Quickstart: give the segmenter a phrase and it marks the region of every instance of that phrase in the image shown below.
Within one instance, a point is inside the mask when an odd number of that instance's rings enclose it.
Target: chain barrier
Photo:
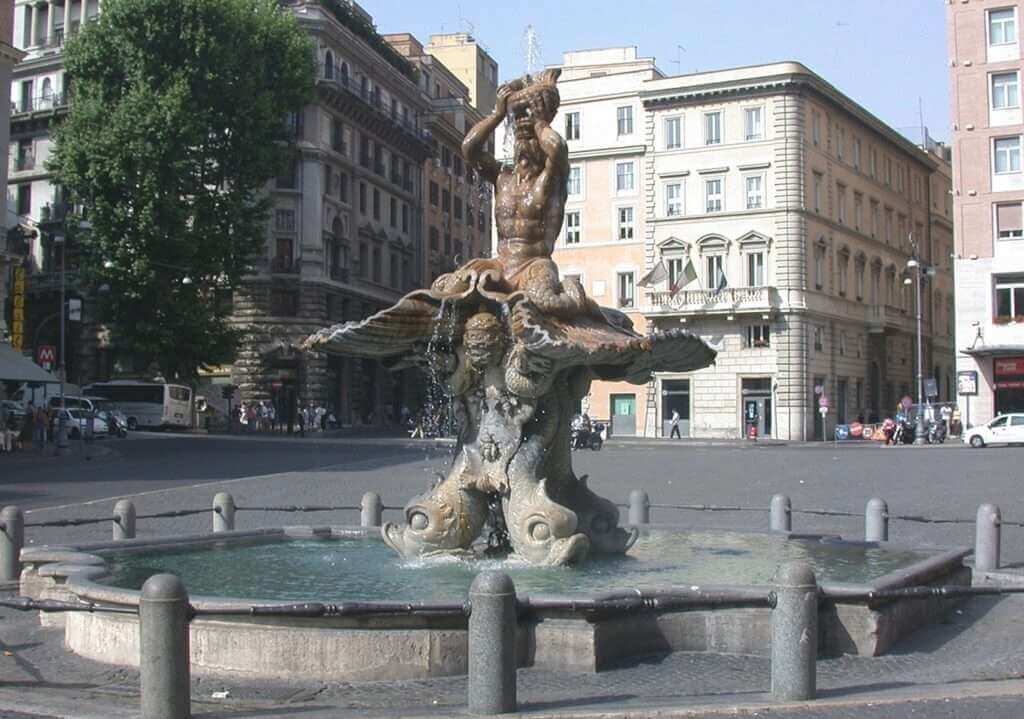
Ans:
[[[317,512],[336,511],[361,510],[359,506],[350,505],[334,506],[312,506],[288,505],[275,507],[271,506],[236,506],[234,510],[239,511],[283,512],[287,513],[304,512]]]
[[[40,611],[45,613],[64,612],[111,613],[138,615],[138,610],[134,607],[123,607],[107,605],[101,605],[89,602],[76,603],[54,600],[38,600],[20,596],[8,599],[0,599],[0,606],[19,611]]]

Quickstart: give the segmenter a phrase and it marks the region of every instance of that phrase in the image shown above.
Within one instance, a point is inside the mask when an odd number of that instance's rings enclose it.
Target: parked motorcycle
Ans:
[[[599,451],[603,445],[603,439],[602,434],[605,426],[601,423],[593,423],[577,418],[574,419],[571,427],[570,444],[572,450],[583,449],[590,449],[593,451]]]
[[[927,441],[932,444],[941,444],[945,441],[947,434],[946,426],[944,422],[940,421],[932,421],[928,429],[927,436]]]

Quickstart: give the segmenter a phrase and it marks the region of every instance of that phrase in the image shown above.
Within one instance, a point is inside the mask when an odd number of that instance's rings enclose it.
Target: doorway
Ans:
[[[616,436],[636,436],[636,399],[635,394],[614,394],[610,396],[611,413],[611,435]]]
[[[773,429],[772,416],[771,378],[742,378],[741,390],[743,420],[740,428],[741,436],[745,435],[748,427],[752,424],[756,426],[759,437],[771,437]]]
[[[690,380],[686,379],[679,380],[665,380],[661,381],[662,407],[661,413],[662,419],[662,437],[669,437],[671,433],[671,420],[674,411],[679,413],[679,429],[682,437],[690,437]]]

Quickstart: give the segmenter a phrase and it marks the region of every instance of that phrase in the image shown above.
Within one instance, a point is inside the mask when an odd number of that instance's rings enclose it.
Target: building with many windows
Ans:
[[[987,422],[1000,413],[1024,411],[1024,226],[1021,207],[1024,202],[1024,169],[1021,162],[1021,145],[1024,134],[1021,99],[1021,2],[984,0],[946,3],[951,79],[954,172],[953,188],[956,270],[956,339],[959,403],[965,426]]]
[[[431,134],[432,154],[423,165],[424,209],[424,225],[421,275],[426,285],[440,275],[473,258],[484,256],[489,251],[491,217],[490,187],[477,179],[474,172],[467,166],[461,153],[461,145],[467,131],[483,117],[471,103],[469,89],[447,66],[432,55],[409,33],[386,35],[388,41],[418,68],[422,90],[430,97],[431,108],[425,126]],[[482,50],[472,55],[497,68],[496,64],[484,57]],[[431,39],[435,46],[447,37],[434,35]],[[488,77],[484,72],[474,72],[473,76]],[[494,87],[484,92],[493,97]]]
[[[21,248],[15,246],[19,238],[15,236],[13,244],[6,232],[9,223],[5,223],[0,238],[0,341],[11,340],[16,349],[20,351],[24,343],[24,317],[23,306],[14,307],[11,300],[11,322],[7,322],[9,289],[14,283],[14,273],[23,253]],[[24,57],[24,53],[14,47],[14,2],[5,2],[0,8],[0,87],[9,88],[11,83],[12,68]],[[0,148],[8,148],[9,138],[11,105],[6,105],[0,115]],[[5,186],[9,172],[9,158],[6,152],[0,166],[0,186]],[[0,217],[7,217],[6,193],[0,196]],[[18,305],[23,304],[23,296],[19,290]]]
[[[666,436],[673,411],[680,414],[684,436],[738,437],[753,423],[760,435],[799,440],[830,436],[836,423],[877,420],[892,413],[900,396],[915,395],[915,299],[907,263],[915,255],[935,273],[923,275],[924,377],[937,379],[939,400],[951,396],[952,357],[947,318],[951,291],[948,227],[942,232],[944,204],[932,200],[948,183],[949,169],[941,154],[915,146],[798,62],[664,77],[649,59],[637,58],[635,47],[565,54],[559,87],[563,101],[557,122],[565,132],[570,149],[569,203],[555,258],[565,275],[577,275],[597,302],[627,311],[639,332],[684,326],[720,350],[715,366],[681,375],[659,374],[647,387],[595,383],[585,408],[593,418],[609,419],[617,433]]]

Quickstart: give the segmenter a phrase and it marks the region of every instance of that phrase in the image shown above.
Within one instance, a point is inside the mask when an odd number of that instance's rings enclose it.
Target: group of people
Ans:
[[[8,406],[0,405],[0,453],[10,453],[27,450],[31,447],[42,453],[50,439],[49,433],[56,412],[45,407],[37,407],[29,402],[24,413],[12,411]]]
[[[272,402],[265,400],[261,402],[240,403],[234,410],[232,419],[244,433],[298,432],[304,435],[306,431],[318,431],[323,432],[337,428],[337,421],[333,412],[322,406],[311,402],[305,405],[300,403],[291,417],[279,412]]]

